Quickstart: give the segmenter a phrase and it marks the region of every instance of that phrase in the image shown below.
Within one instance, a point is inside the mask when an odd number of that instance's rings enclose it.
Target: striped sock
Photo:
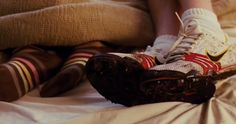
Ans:
[[[24,95],[33,89],[41,83],[45,81],[54,74],[56,70],[60,67],[62,62],[60,57],[56,54],[54,52],[50,52],[36,47],[34,46],[28,46],[23,48],[16,51],[15,52],[9,61],[5,63],[0,65],[0,76],[1,74],[0,82],[2,86],[1,85],[0,92],[0,100],[3,101],[8,101],[8,102],[16,100]]]
[[[52,97],[63,93],[71,89],[76,87],[85,77],[84,69],[86,64],[86,63],[90,57],[101,52],[110,51],[108,50],[111,50],[106,47],[89,47],[83,48],[77,47],[68,58],[61,69],[59,73],[56,74],[53,78],[46,82],[44,86],[42,88],[40,94],[43,97]]]

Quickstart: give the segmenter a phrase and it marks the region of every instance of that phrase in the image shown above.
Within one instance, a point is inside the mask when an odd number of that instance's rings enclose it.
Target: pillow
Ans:
[[[103,0],[100,2],[92,2],[91,1],[76,3],[71,3],[59,5],[52,6],[37,10],[24,12],[2,16],[0,18],[0,49],[3,49],[15,47],[19,47],[31,44],[35,44],[51,46],[68,46],[77,45],[86,42],[94,40],[100,40],[110,42],[114,44],[128,46],[144,46],[151,43],[154,39],[154,35],[151,20],[149,15],[142,5],[143,5],[143,2],[137,2],[107,1]]]

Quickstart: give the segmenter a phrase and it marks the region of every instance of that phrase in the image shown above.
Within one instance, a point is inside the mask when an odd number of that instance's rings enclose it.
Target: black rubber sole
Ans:
[[[214,94],[216,89],[214,84],[215,80],[212,76],[191,76],[190,77],[191,73],[187,74],[175,71],[171,71],[167,70],[166,71],[146,70],[136,61],[130,58],[126,57],[122,58],[118,56],[109,54],[102,54],[90,58],[85,67],[88,80],[90,81],[92,86],[103,96],[107,99],[115,103],[122,104],[126,106],[130,106],[151,103],[178,101],[187,102],[191,103],[198,104],[208,101]]]
[[[227,78],[236,74],[236,67],[235,69],[228,71],[227,71],[220,73],[216,74],[213,76],[215,80],[222,80]]]
[[[148,98],[152,100],[152,102],[163,102],[178,101],[187,102],[195,104],[199,104],[208,101],[214,94],[216,89],[214,84],[215,80],[210,76],[192,76],[192,77],[183,73],[175,71],[168,71],[170,70],[163,71],[149,70],[143,74],[143,80],[140,84],[140,89]]]
[[[144,97],[141,91],[140,93],[139,86],[136,84],[139,84],[142,75],[144,71],[144,68],[136,61],[130,58],[126,57],[122,58],[118,56],[109,54],[103,54],[101,55],[97,55],[93,57],[91,57],[87,63],[85,68],[87,76],[88,79],[93,87],[102,95],[107,99],[115,103],[123,104],[123,105],[127,106],[131,106],[135,105],[148,103],[150,102],[145,95]]]

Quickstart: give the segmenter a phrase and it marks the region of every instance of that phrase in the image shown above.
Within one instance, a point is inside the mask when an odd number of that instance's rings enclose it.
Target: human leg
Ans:
[[[112,51],[111,47],[108,46],[104,44],[100,41],[92,41],[87,43],[79,45],[73,48],[70,49],[72,49],[69,56],[65,61],[64,65],[62,67],[57,74],[47,81],[44,84],[39,94],[43,97],[53,97],[59,95],[68,91],[78,86],[85,78],[86,77],[85,72],[85,66],[89,58],[96,54],[105,52],[110,51]]]
[[[165,35],[167,34],[177,36],[179,29],[179,22],[176,17],[175,12],[178,12],[179,10],[179,6],[177,1],[175,0],[164,0],[166,1],[160,0],[148,0],[148,4],[150,9],[149,9],[151,14],[155,30],[156,37],[157,37],[161,35]]]
[[[199,8],[206,9],[212,11],[213,11],[212,7],[211,0],[179,0],[182,10],[183,11],[185,11],[189,9],[195,8]]]
[[[62,63],[62,61],[60,57],[55,53],[53,51],[45,50],[35,46],[27,46],[16,50],[9,61],[5,63],[0,65],[0,76],[1,74],[0,83],[1,87],[0,88],[0,101],[5,101],[10,102],[18,99],[23,96],[42,83],[50,78],[60,67]]]
[[[215,90],[215,85],[213,84],[215,80],[215,74],[223,74],[230,74],[231,67],[235,67],[236,60],[234,56],[235,56],[235,52],[232,51],[235,46],[231,45],[229,40],[225,34],[222,30],[215,14],[213,13],[211,5],[210,0],[203,1],[201,0],[180,0],[180,4],[182,8],[183,12],[182,17],[180,20],[181,26],[179,33],[178,39],[171,49],[166,58],[166,64],[156,66],[152,68],[148,72],[144,74],[145,80],[139,85],[144,86],[142,90],[147,96],[152,98],[156,100],[156,102],[173,101],[180,101],[194,103],[200,103],[208,101],[214,94]],[[228,73],[225,73],[227,69]]]

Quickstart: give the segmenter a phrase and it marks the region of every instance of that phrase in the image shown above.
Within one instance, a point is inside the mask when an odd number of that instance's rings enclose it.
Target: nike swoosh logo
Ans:
[[[209,53],[207,49],[206,54],[211,61],[217,62],[218,61],[228,52],[228,48],[226,49],[219,54],[214,56]]]
[[[214,62],[217,62],[218,61],[227,53],[230,46],[224,50],[219,53],[221,54],[215,55],[211,55],[208,50],[206,50],[206,54],[209,59]],[[228,36],[229,35],[225,34],[225,40],[223,41],[228,42],[229,38],[228,40]]]

